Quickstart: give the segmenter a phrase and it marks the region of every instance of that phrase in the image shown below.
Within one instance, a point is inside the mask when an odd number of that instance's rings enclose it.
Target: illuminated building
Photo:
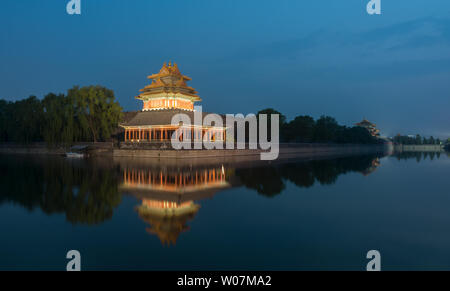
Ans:
[[[119,125],[125,129],[125,142],[159,142],[170,141],[174,132],[178,130],[179,134],[180,140],[189,135],[191,140],[224,141],[226,137],[225,127],[194,125],[194,103],[202,100],[194,89],[186,84],[192,78],[182,75],[176,63],[167,65],[165,62],[159,73],[148,76],[152,83],[140,90],[140,95],[136,96],[136,99],[141,100],[143,104],[142,110],[127,122]],[[172,117],[179,113],[186,114],[190,118],[191,124],[172,124]],[[207,113],[201,113],[201,120],[203,120],[203,116]]]
[[[379,137],[380,136],[380,132],[379,129],[376,128],[376,124],[372,123],[366,119],[364,119],[360,122],[355,124],[357,126],[362,127],[368,130],[371,135],[375,137]]]

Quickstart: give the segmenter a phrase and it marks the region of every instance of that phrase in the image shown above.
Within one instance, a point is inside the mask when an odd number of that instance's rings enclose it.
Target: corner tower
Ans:
[[[141,94],[135,98],[143,101],[143,106],[142,111],[160,110],[167,109],[178,109],[190,111],[193,111],[194,107],[194,102],[201,101],[201,99],[197,94],[195,89],[187,85],[187,81],[192,80],[189,77],[182,75],[176,63],[172,65],[170,61],[168,66],[165,62],[159,73],[148,76],[148,78],[152,80],[151,84],[140,90]]]
[[[373,123],[364,118],[361,122],[354,124],[357,126],[367,129],[372,136],[375,137],[379,137],[380,135],[380,133],[379,129],[376,128],[376,124]]]

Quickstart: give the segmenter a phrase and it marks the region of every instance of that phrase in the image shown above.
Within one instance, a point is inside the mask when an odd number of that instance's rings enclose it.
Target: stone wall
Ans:
[[[246,157],[251,160],[260,159],[261,150],[240,149],[229,150],[225,149],[221,150],[196,150],[150,149],[126,148],[122,147],[119,149],[114,149],[113,154],[114,157],[129,157],[152,158],[186,159],[197,158],[223,158]],[[388,148],[384,145],[351,145],[347,144],[343,145],[329,144],[280,144],[279,158],[306,157],[310,157],[340,155],[349,155],[370,153],[379,152],[385,152]]]
[[[396,152],[439,152],[444,151],[444,145],[395,145],[394,149],[395,149]]]
[[[97,155],[130,158],[146,158],[169,159],[206,159],[226,161],[251,161],[260,160],[260,155],[262,150],[239,149],[229,150],[174,150],[170,148],[170,142],[168,143],[162,143],[132,144],[120,143],[117,147],[113,147],[112,143],[79,143],[75,144],[88,146],[88,151],[89,155]],[[389,149],[384,145],[360,145],[346,144],[342,145],[332,144],[280,144],[279,155],[279,159],[304,158],[314,158],[366,154],[366,153],[385,152]],[[33,143],[28,145],[12,144],[0,144],[0,153],[7,154],[33,154],[62,155],[69,150],[63,147],[58,147],[50,148],[44,143]]]

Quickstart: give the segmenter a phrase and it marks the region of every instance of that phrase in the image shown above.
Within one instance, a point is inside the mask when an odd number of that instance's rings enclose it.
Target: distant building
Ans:
[[[186,84],[192,79],[181,74],[176,63],[167,65],[165,62],[159,73],[147,77],[152,80],[151,84],[140,90],[142,93],[134,98],[143,101],[143,109],[128,121],[119,125],[125,129],[125,142],[157,142],[170,141],[173,134],[176,130],[181,130],[180,140],[184,140],[184,138],[190,134],[190,139],[198,141],[225,141],[226,137],[225,131],[225,127],[194,125],[194,103],[202,100],[194,89]],[[175,125],[171,125],[172,117],[179,113],[187,114],[191,120],[191,125],[186,125],[181,124]],[[202,113],[202,120],[207,113]]]
[[[371,135],[378,138],[380,136],[380,132],[379,129],[376,128],[376,124],[375,124],[371,122],[366,119],[364,119],[360,122],[355,124],[357,126],[362,127],[368,130]]]

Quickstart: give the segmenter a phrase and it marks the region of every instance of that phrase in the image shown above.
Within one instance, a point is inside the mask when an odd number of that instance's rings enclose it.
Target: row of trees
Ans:
[[[118,123],[122,117],[122,108],[115,99],[113,91],[100,86],[90,86],[80,88],[76,86],[69,90],[67,95],[50,93],[40,100],[34,96],[15,102],[0,100],[0,142],[15,142],[26,143],[44,141],[51,145],[62,144],[84,141],[107,141],[116,129]]]
[[[404,136],[398,135],[393,138],[393,142],[398,143],[396,144],[413,145],[440,145],[442,141],[438,138],[434,138],[433,136],[428,137],[430,138],[423,137],[418,134],[415,137],[411,136]]]
[[[15,102],[0,100],[0,142],[17,142],[26,143],[40,141],[44,141],[51,145],[64,144],[70,144],[74,142],[99,141],[107,141],[117,129],[118,122],[123,118],[122,108],[115,99],[113,91],[100,86],[90,86],[80,88],[76,86],[69,90],[67,95],[50,93],[40,100],[34,96]],[[351,127],[340,125],[333,117],[323,116],[316,120],[310,116],[304,115],[298,116],[288,123],[285,116],[276,110],[270,108],[258,112],[258,114],[280,114],[280,142],[288,142],[311,143],[317,142],[326,143],[349,143],[362,144],[379,143],[378,139],[372,136],[366,129],[357,126]],[[396,136],[393,141],[400,144],[441,144],[440,139],[432,137],[427,138],[417,135],[416,137],[406,136]]]
[[[285,116],[272,108],[258,111],[258,114],[279,114],[280,118],[280,141],[283,142],[310,143],[316,142],[325,143],[343,143],[366,144],[377,143],[380,141],[371,135],[366,129],[359,126],[349,127],[338,124],[335,118],[328,116],[322,116],[316,120],[312,116],[303,115],[295,117],[292,121],[287,122]]]

